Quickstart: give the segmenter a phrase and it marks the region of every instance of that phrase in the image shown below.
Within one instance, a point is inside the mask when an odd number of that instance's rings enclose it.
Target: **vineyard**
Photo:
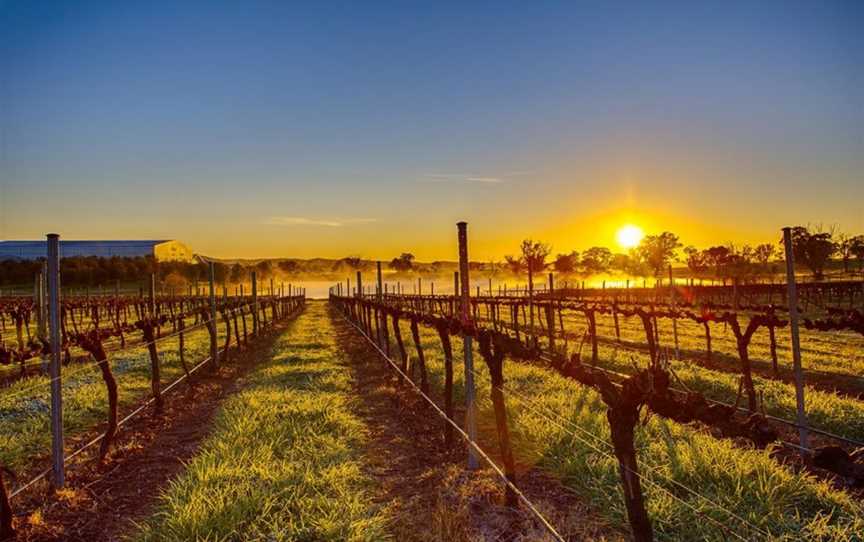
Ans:
[[[186,387],[187,399],[195,395],[200,371],[212,374],[255,349],[255,345],[302,311],[306,299],[302,293],[278,296],[272,288],[270,294],[258,296],[252,274],[252,296],[215,296],[212,282],[209,296],[157,296],[151,282],[149,296],[65,297],[50,309],[43,296],[0,298],[0,363],[4,384],[0,397],[0,461],[5,476],[0,477],[0,502],[3,514],[0,526],[0,540],[14,536],[13,507],[17,501],[37,502],[46,482],[63,487],[67,469],[79,467],[93,456],[98,463],[105,463],[123,426],[143,414],[166,415],[167,398],[180,387]],[[49,326],[48,311],[56,313],[56,325]],[[55,338],[47,329],[57,329]]]
[[[137,295],[57,296],[45,292],[0,298],[0,440],[2,539],[113,539],[119,534],[139,540],[237,539],[474,539],[493,528],[513,540],[633,539],[638,540],[858,540],[864,529],[864,322],[860,281],[807,282],[792,290],[787,284],[700,285],[691,281],[618,288],[560,284],[552,272],[540,284],[530,275],[527,287],[482,287],[470,281],[466,229],[460,225],[460,266],[449,294],[418,282],[411,293],[378,272],[357,272],[329,289],[329,300],[308,302],[301,288],[259,290],[253,271],[249,296],[241,286],[231,297],[211,280],[208,295],[160,294],[151,275],[149,291]],[[428,514],[437,534],[419,534],[411,515]],[[391,492],[414,492],[418,484],[431,488],[403,502]],[[451,504],[428,500],[442,490]]]
[[[802,292],[800,343],[804,367],[796,390],[794,371],[790,367],[790,310],[782,303],[785,285],[760,285],[740,289],[696,286],[631,289],[555,289],[553,275],[544,289],[493,293],[492,288],[469,297],[468,265],[454,276],[454,291],[463,295],[405,294],[383,281],[379,265],[376,285],[365,288],[359,271],[353,291],[348,280],[331,288],[331,302],[374,347],[401,385],[413,387],[442,418],[441,431],[447,443],[458,433],[467,443],[474,462],[478,455],[500,474],[508,505],[529,507],[553,539],[564,538],[519,490],[519,471],[530,465],[555,473],[573,492],[594,502],[601,499],[617,521],[629,521],[634,539],[856,539],[864,529],[860,499],[864,481],[864,426],[862,420],[864,317],[860,311],[861,283],[808,284]],[[454,404],[468,403],[464,427],[454,422]],[[495,425],[487,430],[485,451],[478,443],[479,419]],[[463,338],[462,352],[454,352],[454,337]],[[464,358],[464,371],[454,371],[454,361]],[[441,395],[439,405],[429,395]]]

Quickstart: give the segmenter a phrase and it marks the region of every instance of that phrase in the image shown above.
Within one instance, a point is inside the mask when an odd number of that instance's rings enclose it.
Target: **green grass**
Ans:
[[[269,361],[242,380],[243,390],[229,398],[219,411],[211,434],[185,471],[162,495],[156,513],[140,525],[133,538],[142,541],[183,540],[252,540],[293,541],[330,540],[386,540],[386,514],[370,502],[369,481],[361,471],[360,450],[368,438],[366,428],[353,413],[353,393],[345,360],[340,358],[333,341],[333,333],[325,304],[313,302],[273,347]]]
[[[0,463],[16,471],[25,472],[34,467],[50,465],[51,432],[50,427],[50,379],[42,374],[21,379],[0,391]],[[64,435],[68,454],[78,443],[96,427],[105,427],[108,402],[106,389],[96,362],[89,361],[62,367],[62,380]],[[118,387],[120,418],[150,397],[150,359],[145,347],[136,347],[108,354]],[[158,342],[161,364],[160,379],[164,387],[183,374],[178,352],[179,339],[175,336]],[[209,355],[209,334],[203,326],[185,334],[185,349],[187,365],[191,368]],[[218,338],[220,346],[224,344],[224,325],[220,325]]]
[[[864,336],[853,332],[822,332],[805,329],[802,324],[800,331],[800,342],[802,350],[802,365],[806,374],[807,370],[823,372],[841,376],[850,376],[849,383],[864,391]],[[680,348],[691,356],[695,355],[702,356],[706,350],[703,328],[701,324],[681,318],[677,323]],[[711,323],[712,351],[733,360],[733,367],[737,367],[737,344],[730,328],[721,324]],[[762,327],[755,333],[748,349],[752,363],[766,370],[770,370],[771,362],[769,334],[767,328]],[[781,369],[792,370],[791,342],[789,326],[776,329],[778,365]],[[645,343],[645,335],[640,320],[634,317],[626,318],[618,316],[622,340],[640,343]],[[673,347],[674,341],[671,319],[659,319],[661,345]],[[614,339],[614,323],[611,315],[598,315],[598,334]],[[585,329],[584,318],[573,316],[565,319],[566,328],[580,333]],[[747,318],[742,318],[742,328],[746,325]]]
[[[648,508],[658,540],[729,540],[731,535],[701,514],[727,526],[747,540],[861,540],[864,529],[864,509],[854,497],[806,474],[793,472],[770,457],[768,451],[739,447],[729,440],[718,440],[703,432],[652,416],[646,425],[637,428],[636,443],[642,474],[653,483],[644,485]],[[544,368],[508,361],[505,366],[506,394],[517,461],[529,465],[535,464],[559,477],[569,489],[582,497],[612,523],[627,525],[617,464],[611,448],[605,407],[596,392]],[[497,449],[486,366],[475,351],[481,435],[487,450]],[[443,360],[436,332],[423,326],[422,335],[433,385],[439,392],[443,387]],[[457,400],[463,401],[463,373],[460,362],[454,371]],[[748,529],[728,513],[738,515],[770,536]],[[682,484],[713,501],[715,505],[684,490]],[[454,340],[454,356],[461,361],[460,340]],[[402,336],[410,337],[406,326]]]
[[[806,410],[809,422],[815,427],[864,442],[864,402],[822,390],[807,388],[805,396]],[[708,398],[734,404],[738,391],[739,375],[705,368],[682,361],[671,360],[670,364],[675,373],[688,389],[700,392]],[[796,401],[794,385],[754,375],[754,387],[761,395],[766,413],[793,421],[796,416]],[[626,373],[632,372],[633,360],[639,367],[648,367],[649,355],[630,351],[615,351],[614,346],[600,346],[598,365],[607,368]],[[739,404],[746,407],[746,398]],[[673,383],[677,387],[682,387],[677,383]]]
[[[682,361],[672,361],[672,368],[688,389],[702,393],[708,398],[733,404],[738,393],[739,363],[731,332],[723,333],[723,326],[712,325],[712,336],[715,353],[725,344],[730,358],[730,371],[708,369],[688,361],[687,354],[682,355]],[[815,427],[864,442],[864,401],[805,385],[806,410],[811,424]],[[796,416],[795,388],[792,384],[753,374],[754,385],[763,400],[766,413],[792,421]],[[813,343],[833,345],[838,350],[832,353],[836,369],[845,352],[858,349],[849,363],[857,364],[864,347],[856,337],[849,334],[818,333],[801,331],[805,360],[821,347]],[[612,341],[600,342],[599,349],[598,366],[626,373],[632,372],[634,362],[642,368],[649,365],[647,352],[616,347]],[[704,343],[701,327],[692,322],[679,321],[679,343],[682,349],[703,352]],[[620,317],[621,340],[644,344],[644,332],[638,319]],[[598,315],[598,335],[611,339],[615,338],[611,315]],[[661,349],[673,345],[671,321],[661,319]],[[570,333],[582,333],[586,328],[583,317],[565,317],[565,326]],[[749,351],[758,355],[763,346],[767,355],[767,342],[760,347],[756,335]],[[582,347],[582,359],[590,359],[590,344],[586,342]],[[580,345],[571,340],[568,347],[572,352]],[[783,364],[784,350],[778,347],[778,356]],[[758,332],[766,336],[761,338],[767,341],[767,331],[763,329]],[[783,340],[782,334],[778,331],[778,346]]]

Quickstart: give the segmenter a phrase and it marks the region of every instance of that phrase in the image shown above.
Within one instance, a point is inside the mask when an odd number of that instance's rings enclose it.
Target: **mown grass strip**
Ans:
[[[181,477],[170,484],[159,501],[156,512],[139,526],[132,538],[143,541],[182,540],[259,540],[288,541],[311,540],[386,540],[387,515],[370,501],[369,481],[361,469],[360,450],[368,438],[366,427],[354,413],[350,372],[333,343],[331,323],[324,303],[310,303],[305,311],[275,343],[268,361],[242,380],[242,389],[225,402],[215,420],[213,432]]]

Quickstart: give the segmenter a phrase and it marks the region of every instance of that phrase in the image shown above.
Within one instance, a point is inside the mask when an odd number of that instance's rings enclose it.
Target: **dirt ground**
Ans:
[[[504,487],[496,472],[484,465],[477,471],[467,471],[467,445],[454,434],[454,445],[446,446],[443,435],[444,420],[409,386],[399,386],[391,368],[353,327],[333,311],[337,344],[349,358],[360,403],[359,413],[371,431],[371,444],[366,451],[366,460],[370,473],[378,483],[378,498],[381,504],[389,508],[395,518],[392,528],[394,538],[399,541],[436,542],[452,541],[519,542],[554,540],[523,504],[515,511],[504,506]],[[605,523],[582,502],[548,474],[536,468],[521,466],[518,473],[518,486],[566,540],[624,540],[623,535]],[[481,446],[496,462],[495,441],[481,438]],[[457,409],[455,416],[458,421],[464,417],[464,411]],[[433,393],[431,398],[443,405],[443,398]]]

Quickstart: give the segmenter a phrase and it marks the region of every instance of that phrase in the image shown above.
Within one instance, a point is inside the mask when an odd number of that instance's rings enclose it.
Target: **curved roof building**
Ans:
[[[175,240],[60,240],[60,251],[61,257],[91,256],[100,257],[138,257],[151,256],[161,261],[191,261],[193,257],[193,252],[187,245]],[[47,241],[43,240],[33,241],[16,241],[0,241],[0,260],[7,259],[15,259],[32,260],[46,257]]]

